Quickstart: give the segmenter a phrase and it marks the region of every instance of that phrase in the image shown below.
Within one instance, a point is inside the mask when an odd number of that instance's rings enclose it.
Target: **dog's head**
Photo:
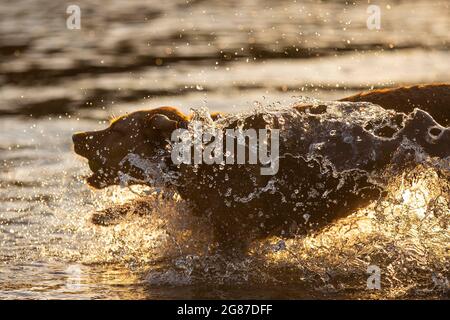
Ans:
[[[141,170],[123,160],[131,154],[147,160],[159,154],[167,146],[171,133],[177,128],[186,126],[188,118],[176,109],[171,107],[162,107],[151,110],[134,112],[120,117],[111,122],[110,126],[104,130],[78,133],[73,135],[74,151],[78,154],[88,159],[89,166],[93,173],[87,180],[88,184],[95,188],[101,188],[120,183],[119,174],[123,173],[138,180],[145,179]]]

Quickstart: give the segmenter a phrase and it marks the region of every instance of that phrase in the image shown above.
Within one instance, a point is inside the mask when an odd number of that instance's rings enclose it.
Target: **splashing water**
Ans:
[[[399,171],[393,167],[372,178],[385,187],[385,196],[318,232],[286,239],[277,237],[254,241],[247,256],[230,260],[211,251],[212,232],[207,218],[193,216],[187,203],[176,194],[148,187],[112,188],[94,192],[86,188],[82,179],[86,172],[69,149],[67,120],[39,124],[31,130],[35,135],[32,142],[18,132],[28,126],[11,120],[2,130],[2,151],[14,144],[21,145],[1,157],[9,164],[0,176],[1,196],[0,235],[2,268],[0,297],[36,297],[38,293],[50,297],[70,295],[77,297],[176,297],[171,288],[178,288],[178,294],[199,297],[259,297],[256,288],[264,287],[269,297],[374,297],[378,298],[443,297],[449,292],[449,239],[450,189],[448,159],[428,158],[419,147],[414,150],[417,161],[406,170]],[[299,102],[314,105],[311,111],[329,120],[365,124],[374,134],[387,127],[396,133],[402,126],[402,119],[395,119],[395,114],[370,104],[340,104],[300,99]],[[238,121],[253,112],[264,112],[268,120],[286,118],[286,108],[261,107],[212,122],[206,109],[193,112],[195,119],[204,119],[206,126],[222,127],[233,121]],[[367,267],[377,265],[381,271],[381,290],[367,290]],[[92,212],[112,207],[107,226],[94,225],[91,221]],[[126,206],[125,214],[111,215],[121,204]],[[89,127],[91,123],[70,123],[74,128]],[[39,277],[39,285],[32,283],[40,273],[51,275],[46,279]],[[317,156],[316,149],[311,149],[310,157]],[[335,166],[335,172],[349,169]],[[281,120],[281,124],[287,127],[290,122]],[[6,139],[16,137],[14,143]],[[47,143],[50,136],[54,144]]]

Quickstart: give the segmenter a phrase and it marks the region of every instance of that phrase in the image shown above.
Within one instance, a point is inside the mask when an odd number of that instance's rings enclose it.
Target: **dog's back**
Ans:
[[[391,109],[400,112],[409,113],[415,108],[421,109],[431,114],[438,123],[446,127],[450,126],[450,84],[429,84],[427,85],[419,85],[385,89],[379,89],[361,93],[341,99],[340,101],[359,102],[370,102],[381,106],[386,109]]]

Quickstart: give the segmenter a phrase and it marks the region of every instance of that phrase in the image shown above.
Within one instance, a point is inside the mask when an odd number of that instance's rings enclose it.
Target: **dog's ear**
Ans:
[[[147,126],[148,132],[149,134],[153,134],[156,132],[166,139],[170,139],[171,135],[174,130],[178,128],[178,122],[173,120],[162,114],[155,114],[150,117],[147,121]]]

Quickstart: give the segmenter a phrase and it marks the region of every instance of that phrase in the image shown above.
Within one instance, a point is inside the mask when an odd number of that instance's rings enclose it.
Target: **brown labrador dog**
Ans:
[[[288,235],[294,226],[295,232],[304,232],[321,228],[378,198],[384,191],[382,185],[373,182],[374,171],[379,173],[394,162],[402,165],[413,158],[409,151],[399,152],[407,140],[416,144],[430,156],[444,159],[450,156],[450,128],[447,129],[450,110],[450,85],[426,85],[404,88],[378,90],[346,98],[341,101],[370,101],[405,113],[384,113],[382,108],[372,110],[380,116],[372,121],[359,121],[357,117],[365,113],[362,106],[342,103],[339,107],[338,114],[356,115],[355,121],[337,121],[332,112],[321,106],[297,106],[281,115],[273,114],[269,118],[265,112],[249,114],[242,119],[230,118],[229,122],[226,115],[215,114],[213,118],[223,123],[223,129],[244,128],[262,129],[269,126],[280,131],[279,154],[279,170],[273,175],[260,175],[261,166],[253,164],[224,165],[214,164],[203,164],[196,166],[187,164],[175,165],[171,157],[171,134],[177,129],[189,127],[191,119],[172,107],[163,107],[146,111],[138,111],[118,118],[107,128],[101,131],[77,133],[73,137],[75,152],[88,159],[93,174],[86,180],[93,188],[101,188],[124,182],[175,187],[180,196],[192,205],[193,214],[210,217],[218,249],[228,252],[244,252],[251,240],[272,235]]]

